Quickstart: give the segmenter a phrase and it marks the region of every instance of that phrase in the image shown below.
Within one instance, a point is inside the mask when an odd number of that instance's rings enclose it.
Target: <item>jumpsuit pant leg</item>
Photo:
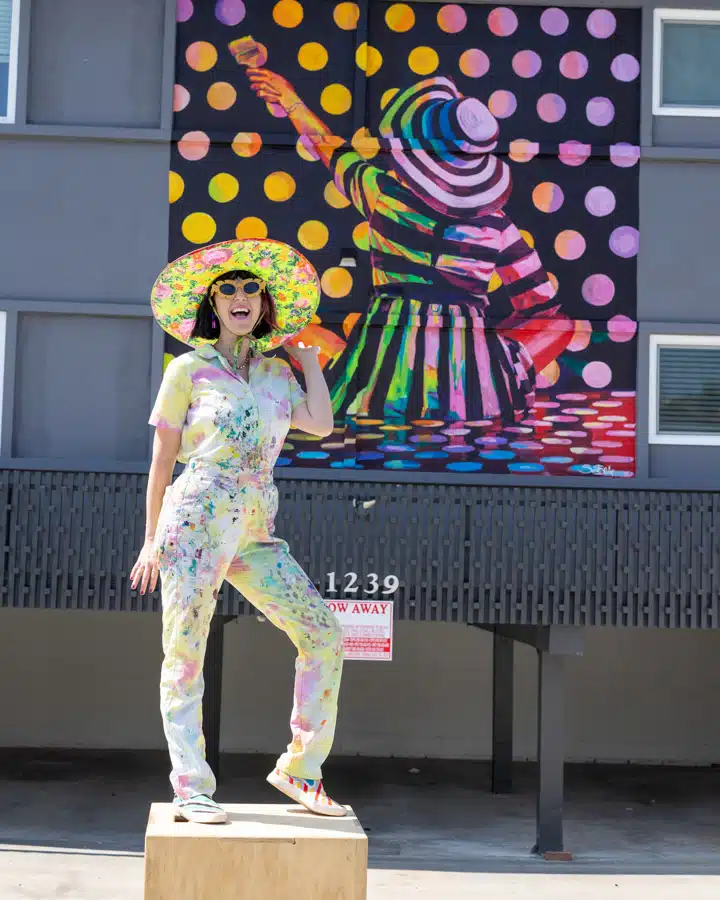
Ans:
[[[232,561],[224,577],[276,626],[285,632],[298,650],[295,669],[294,702],[290,725],[293,740],[277,762],[277,767],[294,778],[321,779],[321,767],[331,750],[336,726],[338,699],[343,663],[343,639],[341,626],[301,567],[289,553],[288,544],[269,535],[267,540],[250,543]]]
[[[160,706],[172,767],[170,779],[176,796],[186,800],[200,793],[212,797],[216,787],[215,776],[206,761],[205,743],[202,725],[203,666],[211,619],[216,605],[217,591],[237,547],[237,530],[233,527],[226,493],[215,491],[208,481],[196,480],[174,486],[181,499],[169,498],[168,508],[161,513],[164,525],[158,528],[159,561],[162,583],[163,631],[162,638],[164,657],[161,674]]]

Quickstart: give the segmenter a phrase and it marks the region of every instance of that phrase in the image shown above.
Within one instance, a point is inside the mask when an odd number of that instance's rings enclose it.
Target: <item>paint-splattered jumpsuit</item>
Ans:
[[[222,355],[210,344],[172,360],[167,368],[149,423],[182,432],[179,462],[187,464],[182,474],[166,491],[156,531],[162,586],[164,660],[161,679],[161,710],[172,763],[171,783],[178,797],[186,799],[198,794],[213,795],[216,780],[206,761],[202,724],[203,664],[209,627],[219,587],[226,578],[276,626],[285,631],[298,649],[291,728],[293,740],[276,765],[294,777],[317,779],[333,742],[342,665],[342,632],[336,619],[280,538],[273,537],[278,495],[272,479],[273,466],[287,435],[293,411],[306,398],[286,361],[259,356],[251,361],[249,384],[236,375]]]

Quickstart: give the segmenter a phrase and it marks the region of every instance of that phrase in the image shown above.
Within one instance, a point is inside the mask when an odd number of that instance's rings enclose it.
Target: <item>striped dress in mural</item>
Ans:
[[[463,218],[434,211],[392,173],[354,152],[340,149],[330,163],[335,183],[367,221],[373,287],[368,310],[353,327],[347,348],[334,367],[332,394],[334,411],[345,410],[347,415],[394,420],[440,419],[449,422],[470,422],[497,418],[509,423],[523,418],[534,403],[535,370],[533,361],[517,334],[547,327],[559,308],[552,302],[556,291],[536,254],[510,219],[500,210]],[[502,320],[493,311],[490,282],[495,274],[505,287],[514,311]]]

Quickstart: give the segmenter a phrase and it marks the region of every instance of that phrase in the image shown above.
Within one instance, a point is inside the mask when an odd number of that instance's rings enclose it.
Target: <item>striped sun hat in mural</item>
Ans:
[[[224,273],[236,270],[247,270],[265,282],[274,305],[277,328],[269,335],[254,342],[258,350],[265,351],[278,347],[304,329],[310,322],[319,304],[320,288],[318,275],[311,263],[299,252],[287,244],[269,239],[247,239],[225,241],[195,250],[168,264],[158,277],[152,289],[151,301],[154,314],[162,329],[184,344],[195,347],[212,341],[191,337],[198,309],[212,282]]]
[[[451,216],[468,217],[496,210],[504,205],[511,192],[511,178],[509,166],[490,152],[496,147],[499,130],[497,121],[488,108],[477,98],[463,96],[449,77],[433,77],[421,81],[395,96],[386,110],[379,127],[381,145],[391,152],[396,172],[413,191],[433,208]]]

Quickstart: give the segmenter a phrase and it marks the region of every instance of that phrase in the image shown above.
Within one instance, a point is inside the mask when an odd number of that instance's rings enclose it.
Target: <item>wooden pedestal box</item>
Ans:
[[[298,806],[272,805],[228,805],[229,821],[223,825],[200,825],[176,821],[172,804],[153,804],[150,811],[145,844],[145,900],[366,900],[368,839],[351,809],[345,818],[319,817]]]

